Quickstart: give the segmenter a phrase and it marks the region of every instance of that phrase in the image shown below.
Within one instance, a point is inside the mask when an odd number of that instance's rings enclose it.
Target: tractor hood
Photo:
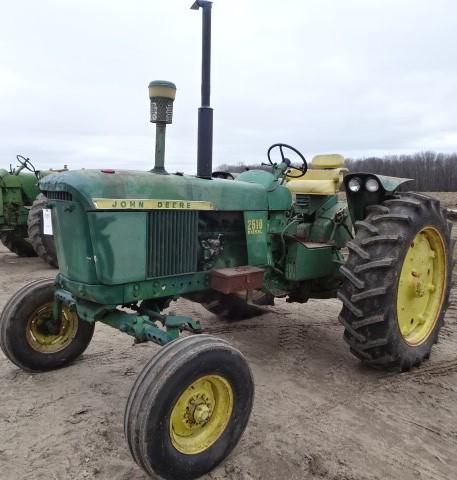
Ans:
[[[53,174],[41,179],[39,186],[43,192],[57,192],[53,194],[46,193],[49,198],[75,199],[87,210],[130,210],[162,208],[167,209],[208,209],[232,211],[241,210],[266,210],[268,206],[268,191],[262,184],[220,179],[207,180],[191,176],[177,175],[159,175],[145,171],[107,170],[81,170]],[[291,200],[284,197],[284,207]]]

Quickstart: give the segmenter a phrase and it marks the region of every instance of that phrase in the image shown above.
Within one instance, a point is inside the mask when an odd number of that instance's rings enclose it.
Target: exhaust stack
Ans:
[[[198,140],[197,163],[197,176],[201,178],[211,179],[212,171],[212,156],[213,134],[213,110],[210,106],[210,74],[211,52],[211,14],[212,2],[204,0],[196,0],[190,9],[197,10],[202,7],[202,74],[201,97],[201,106],[198,111]]]

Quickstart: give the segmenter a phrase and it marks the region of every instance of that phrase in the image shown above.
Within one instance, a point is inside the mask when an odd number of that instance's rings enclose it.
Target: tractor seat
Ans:
[[[288,174],[293,176],[286,179],[286,185],[292,193],[297,194],[324,195],[333,195],[338,194],[344,175],[349,170],[344,167],[345,161],[343,156],[338,154],[330,154],[326,155],[317,155],[313,157],[310,167],[305,175],[301,177],[293,178],[295,170],[288,171]]]

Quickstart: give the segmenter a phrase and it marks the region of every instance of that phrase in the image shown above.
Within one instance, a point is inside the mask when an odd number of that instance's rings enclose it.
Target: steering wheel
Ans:
[[[20,155],[16,155],[17,160],[21,166],[19,170],[19,171],[25,168],[27,170],[28,170],[33,173],[36,174],[36,171],[34,166],[31,162],[29,158],[25,158],[24,156]]]
[[[277,143],[270,146],[267,153],[268,161],[272,166],[276,165],[271,159],[271,152],[274,148],[278,147],[280,151],[282,162],[288,165],[289,169],[294,169],[300,171],[302,175],[290,175],[284,172],[284,176],[291,178],[299,178],[305,175],[308,169],[307,162],[305,158],[302,153],[295,148],[289,145],[282,143]],[[285,157],[283,149],[288,149],[294,152],[302,161],[303,165],[301,168],[295,167],[291,165],[291,160]]]

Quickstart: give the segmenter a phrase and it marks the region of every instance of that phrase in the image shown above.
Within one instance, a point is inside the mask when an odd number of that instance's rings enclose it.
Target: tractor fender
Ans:
[[[381,175],[370,174],[378,179],[384,189],[386,193],[391,194],[395,192],[399,186],[403,184],[414,180],[413,179],[396,177]]]

